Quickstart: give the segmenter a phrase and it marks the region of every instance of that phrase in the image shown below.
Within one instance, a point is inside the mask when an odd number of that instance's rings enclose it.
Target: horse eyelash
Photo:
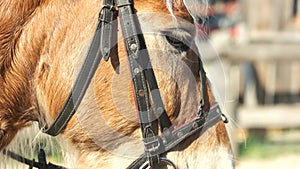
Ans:
[[[171,30],[163,32],[163,34],[168,42],[170,44],[177,49],[182,51],[186,51],[189,47],[191,41],[193,40],[191,35],[186,31],[181,29],[173,29],[175,30]]]

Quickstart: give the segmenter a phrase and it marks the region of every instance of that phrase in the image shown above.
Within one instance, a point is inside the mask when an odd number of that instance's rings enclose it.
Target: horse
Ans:
[[[4,150],[14,138],[18,131],[37,122],[41,125],[41,129],[45,129],[55,120],[67,99],[70,93],[90,48],[95,30],[99,21],[99,16],[106,7],[101,0],[1,0],[0,5],[0,144],[0,150]],[[101,61],[75,113],[57,137],[59,141],[67,143],[77,163],[71,166],[75,168],[125,168],[131,164],[144,153],[146,148],[150,152],[156,145],[152,144],[150,149],[144,143],[152,143],[143,137],[138,111],[134,87],[134,83],[130,65],[127,56],[128,52],[121,29],[119,24],[113,31],[117,32],[116,41],[112,48],[107,62]],[[208,114],[216,102],[211,89],[209,81],[204,73],[201,78],[201,62],[195,40],[199,32],[195,24],[200,19],[204,19],[208,9],[208,0],[134,0],[109,10],[120,10],[123,6],[130,5],[140,25],[141,33],[145,42],[146,50],[157,85],[155,91],[159,91],[166,115],[172,124],[173,128],[179,128],[190,120],[200,108],[203,94],[205,104],[203,114]],[[209,169],[234,168],[234,161],[229,139],[223,120],[218,120],[213,123],[201,123],[205,129],[198,130],[166,151],[160,152],[158,159],[156,154],[147,157],[143,167],[150,166],[150,162],[157,163],[161,160],[160,168],[176,166],[178,168],[205,168]],[[151,94],[139,90],[137,95],[143,96]],[[169,130],[164,129],[154,134],[158,136]],[[158,119],[154,118],[152,123],[157,127]],[[150,105],[157,100],[149,99]],[[201,88],[205,88],[205,94]]]

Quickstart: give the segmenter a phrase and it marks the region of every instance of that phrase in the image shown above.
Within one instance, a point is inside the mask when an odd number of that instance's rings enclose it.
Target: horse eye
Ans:
[[[186,45],[180,40],[174,37],[168,36],[166,36],[166,40],[169,41],[167,42],[176,48],[181,48]]]
[[[178,50],[183,51],[187,51],[189,49],[188,44],[190,40],[190,36],[187,32],[180,30],[172,30],[174,31],[167,32],[165,35],[167,42],[171,45]]]

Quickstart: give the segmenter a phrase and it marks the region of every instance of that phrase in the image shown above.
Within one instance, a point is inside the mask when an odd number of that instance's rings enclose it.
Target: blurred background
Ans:
[[[216,62],[221,62],[224,73],[225,83],[221,81],[211,81],[221,92],[224,88],[226,92],[220,100],[224,100],[224,108],[231,121],[227,126],[231,136],[232,143],[236,156],[236,169],[247,169],[254,168],[259,169],[300,168],[297,162],[300,158],[300,62],[300,1],[296,0],[215,0],[211,2],[210,14],[206,24],[209,40],[219,57],[204,57],[206,66],[210,68]]]

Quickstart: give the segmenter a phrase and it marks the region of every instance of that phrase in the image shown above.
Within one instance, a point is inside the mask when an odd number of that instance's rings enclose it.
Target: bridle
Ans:
[[[200,106],[194,117],[179,126],[173,126],[168,116],[164,107],[154,73],[152,67],[145,42],[138,19],[135,14],[133,0],[116,0],[116,4],[113,0],[104,0],[99,16],[97,27],[92,40],[90,47],[78,76],[66,101],[63,107],[56,118],[50,126],[42,128],[42,131],[52,136],[56,136],[62,132],[75,113],[97,69],[102,58],[106,61],[109,59],[113,45],[113,39],[117,37],[116,24],[113,24],[113,20],[119,15],[131,76],[134,94],[143,140],[144,148],[145,152],[127,168],[130,169],[140,169],[150,167],[156,167],[159,165],[168,165],[177,168],[173,162],[164,156],[181,142],[190,136],[200,131],[205,130],[205,126],[215,124],[222,119],[223,115],[218,104],[210,105],[208,99],[208,93],[206,82],[206,76],[200,57],[199,60],[200,91]]]

